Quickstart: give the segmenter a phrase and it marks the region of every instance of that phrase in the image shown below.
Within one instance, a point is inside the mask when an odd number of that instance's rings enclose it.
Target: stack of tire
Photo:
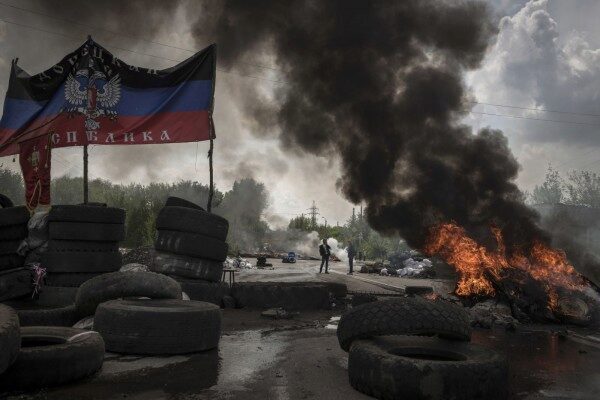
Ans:
[[[47,271],[46,285],[56,287],[77,287],[89,279],[104,273],[116,271],[121,267],[121,255],[119,251],[119,242],[125,238],[125,210],[111,207],[91,205],[57,205],[52,207],[48,215],[49,227],[49,235],[48,250],[42,257],[42,265]]]
[[[225,297],[229,295],[230,288],[227,283],[221,282],[223,266],[229,248],[225,241],[228,233],[228,221],[220,216],[207,212],[199,206],[186,200],[174,197],[169,197],[165,205],[160,211],[156,221],[157,235],[155,243],[155,256],[149,270],[171,276],[181,284],[183,290],[191,300],[205,301],[221,306]]]
[[[101,368],[104,359],[105,347],[101,336],[97,333],[68,327],[46,326],[34,326],[26,327],[20,326],[19,319],[15,310],[7,306],[0,304],[0,399],[11,390],[25,390],[62,384],[84,378],[93,374]]]
[[[379,399],[506,399],[508,372],[505,358],[490,350],[470,343],[470,325],[468,313],[460,306],[440,300],[433,301],[418,297],[384,301],[377,301],[354,307],[341,317],[337,331],[338,340],[341,348],[349,352],[348,369],[350,383],[356,390]]]
[[[0,301],[4,301],[31,293],[31,275],[29,271],[24,268],[24,259],[21,255],[17,254],[17,250],[23,239],[27,238],[28,232],[27,224],[31,215],[25,206],[14,207],[12,201],[7,197],[0,194]]]

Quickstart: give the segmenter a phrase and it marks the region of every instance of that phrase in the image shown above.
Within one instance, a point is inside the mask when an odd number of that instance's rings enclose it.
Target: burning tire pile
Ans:
[[[505,360],[494,352],[470,343],[470,327],[468,314],[461,307],[442,301],[432,301],[421,298],[401,298],[393,300],[369,303],[353,308],[341,317],[337,330],[338,340],[342,349],[349,352],[348,369],[350,383],[356,390],[380,399],[502,399],[506,397],[507,378],[508,374]]]
[[[228,246],[225,240],[227,236],[229,225],[227,220],[217,215],[207,212],[196,204],[174,197],[170,197],[157,217],[156,224],[158,234],[155,243],[156,254],[150,269],[155,272],[161,273],[171,276],[180,283],[184,292],[193,300],[206,301],[220,306],[223,302],[223,298],[229,295],[230,288],[227,283],[221,282],[223,270],[223,263],[227,256]]]

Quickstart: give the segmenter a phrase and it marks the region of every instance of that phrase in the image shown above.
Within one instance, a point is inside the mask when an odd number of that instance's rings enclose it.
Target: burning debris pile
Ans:
[[[459,272],[459,279],[455,293],[460,296],[479,299],[500,297],[509,302],[513,315],[519,319],[550,320],[562,321],[576,317],[584,320],[589,319],[588,310],[585,306],[571,307],[576,298],[580,304],[594,300],[586,296],[591,289],[588,283],[579,275],[568,261],[564,252],[552,248],[539,241],[535,241],[529,246],[520,246],[507,249],[500,229],[496,227],[491,228],[495,241],[495,248],[490,249],[480,244],[466,233],[465,229],[454,223],[443,223],[432,228],[428,243],[424,247],[425,253],[440,255]]]

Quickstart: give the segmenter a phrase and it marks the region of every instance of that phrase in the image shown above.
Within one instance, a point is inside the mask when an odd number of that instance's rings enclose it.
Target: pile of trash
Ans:
[[[251,269],[255,268],[252,264],[252,263],[245,259],[246,258],[238,257],[227,257],[223,264],[224,268],[231,269]]]
[[[431,260],[425,258],[420,260],[416,260],[413,258],[409,258],[403,262],[403,268],[398,269],[397,272],[398,276],[402,277],[423,278],[433,278],[435,274]]]

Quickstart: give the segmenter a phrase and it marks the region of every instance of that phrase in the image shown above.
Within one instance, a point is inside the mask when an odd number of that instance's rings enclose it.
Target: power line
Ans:
[[[600,114],[582,113],[563,111],[543,109],[532,108],[516,106],[499,104],[487,103],[484,102],[470,101],[470,103],[475,104],[492,106],[516,109],[535,111],[542,112],[556,113],[583,116],[600,117]]]
[[[177,46],[143,38],[142,36],[129,34],[108,29],[99,26],[87,25],[77,21],[54,16],[38,11],[0,2],[0,5],[22,11],[27,12],[52,19],[69,23],[91,29],[98,30],[123,37],[127,37],[153,44],[175,49],[192,53],[196,53],[198,51],[196,50]],[[238,62],[240,63],[257,67],[281,72],[281,70],[273,67],[244,62]]]
[[[593,126],[600,126],[600,124],[595,124],[583,122],[558,120],[554,120],[539,118],[474,111],[469,111],[470,113],[475,114],[508,118],[540,121],[544,122]],[[575,113],[571,112],[540,109],[480,102],[470,102],[476,104],[536,111],[552,112],[584,116],[595,116],[600,117],[598,114]],[[63,37],[74,40],[80,40],[80,38],[73,36],[43,29],[33,26],[12,21],[0,17],[0,21],[18,26],[38,31]],[[131,53],[154,58],[166,60],[179,63],[184,60],[176,59],[152,54],[129,49],[113,45],[109,45],[109,47]],[[217,67],[216,69],[223,73],[241,76],[253,79],[262,80],[274,83],[289,83],[286,81],[266,78],[230,71]],[[148,42],[175,48],[178,47],[162,44],[162,43],[141,39]],[[119,35],[119,33],[101,28],[93,28],[99,29]],[[60,19],[54,17],[48,16],[49,18]],[[1,5],[10,6],[0,2]],[[140,38],[137,36],[131,36],[129,37]],[[249,65],[260,66],[257,64],[251,64]],[[47,14],[40,13],[42,16]],[[22,9],[15,6],[16,9]],[[271,68],[265,66],[260,67]],[[77,24],[80,25],[87,26],[82,24]]]
[[[74,36],[64,34],[43,29],[29,25],[15,22],[0,17],[0,21],[22,27],[38,31],[63,37],[74,40],[82,40]],[[184,60],[175,59],[142,52],[129,49],[113,45],[109,45],[105,47],[107,47],[154,58],[166,60],[179,63]],[[217,67],[216,69],[221,72],[234,75],[272,82],[277,83],[287,83],[284,81],[271,79],[259,77],[251,75],[243,74],[230,71]]]
[[[574,121],[554,120],[539,118],[519,116],[503,114],[490,113],[474,111],[469,111],[470,113],[491,116],[495,116],[508,118],[519,119],[531,120],[547,122],[553,123],[572,124],[578,125],[595,126],[600,127],[600,124],[594,124]]]

